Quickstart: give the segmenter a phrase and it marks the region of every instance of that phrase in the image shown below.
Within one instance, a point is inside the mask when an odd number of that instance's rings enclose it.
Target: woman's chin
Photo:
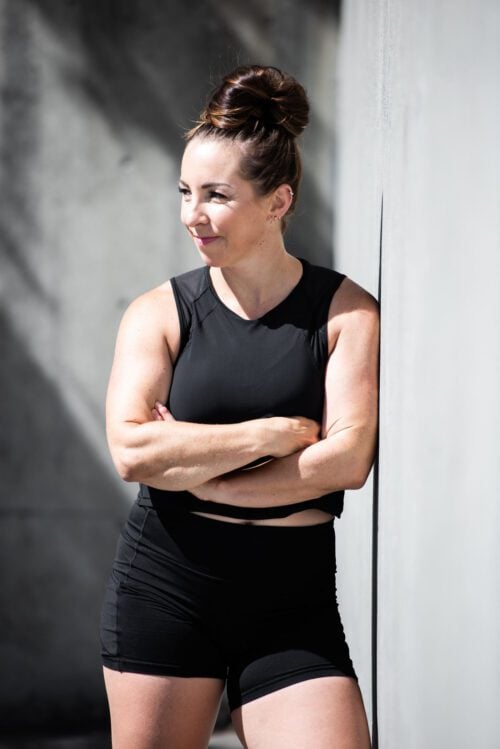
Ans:
[[[224,264],[224,260],[221,254],[217,254],[216,252],[207,252],[204,250],[197,247],[200,257],[204,264],[213,267],[219,267]]]
[[[213,256],[209,256],[204,253],[200,253],[200,257],[204,264],[210,267],[221,268],[227,267],[230,263],[226,259],[221,256],[217,257]]]

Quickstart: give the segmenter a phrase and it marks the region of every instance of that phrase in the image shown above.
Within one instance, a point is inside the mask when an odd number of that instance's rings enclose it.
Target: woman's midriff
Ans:
[[[192,511],[196,515],[225,522],[235,523],[247,525],[293,526],[308,526],[323,523],[333,519],[334,515],[321,510],[311,509],[298,512],[283,518],[271,518],[252,520],[237,518],[202,512]]]

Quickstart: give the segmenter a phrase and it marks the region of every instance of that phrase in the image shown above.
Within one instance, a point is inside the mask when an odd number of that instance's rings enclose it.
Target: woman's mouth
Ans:
[[[218,239],[218,236],[211,236],[203,237],[195,235],[192,235],[196,243],[200,246],[205,246]]]

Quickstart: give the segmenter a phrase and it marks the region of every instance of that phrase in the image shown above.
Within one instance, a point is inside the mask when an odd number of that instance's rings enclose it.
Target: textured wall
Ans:
[[[123,310],[133,297],[172,275],[199,264],[199,257],[178,221],[177,177],[182,146],[181,131],[194,120],[209,88],[225,71],[242,62],[274,63],[297,75],[310,91],[313,119],[304,141],[306,171],[300,211],[288,236],[290,251],[329,265],[331,261],[335,148],[333,130],[337,20],[336,4],[319,0],[298,5],[285,0],[166,2],[147,0],[0,0],[0,150],[1,342],[0,388],[2,393],[0,563],[5,580],[0,593],[2,679],[0,683],[1,724],[4,730],[45,726],[88,728],[105,720],[106,713],[98,653],[97,630],[100,603],[118,532],[134,490],[117,480],[105,445],[103,406],[116,329]]]
[[[379,248],[381,243],[382,358],[378,557],[378,714],[380,746],[384,749],[497,748],[500,744],[498,702],[500,695],[500,558],[498,545],[500,470],[500,401],[497,384],[500,367],[500,252],[500,86],[500,6],[496,0],[444,0],[438,3],[425,0],[348,0],[343,13],[339,77],[341,82],[338,133],[340,168],[337,191],[337,263],[376,291]],[[371,514],[353,498],[341,530],[345,535],[352,519],[355,540],[351,549],[344,540],[346,579],[359,563],[359,538],[371,537]],[[356,612],[357,601],[347,600],[349,612]]]

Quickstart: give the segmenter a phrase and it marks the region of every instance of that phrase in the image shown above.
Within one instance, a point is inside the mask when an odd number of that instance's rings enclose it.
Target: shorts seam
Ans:
[[[284,686],[289,686],[295,683],[322,676],[344,676],[352,678],[359,681],[354,671],[350,672],[337,666],[323,665],[314,666],[303,666],[270,679],[246,690],[242,691],[239,705],[235,705],[231,707],[232,710],[246,702],[272,692],[280,688],[280,683]],[[300,678],[295,682],[289,680],[302,676],[306,678]],[[271,688],[268,693],[267,688]]]
[[[226,679],[226,673],[223,674],[203,673],[203,669],[187,669],[182,666],[178,667],[166,664],[130,659],[124,659],[117,657],[103,656],[102,659],[104,666],[121,672],[132,673],[136,673],[171,676],[176,676],[188,678],[192,677],[209,678]]]
[[[146,510],[143,520],[141,524],[139,533],[134,545],[133,553],[130,559],[125,573],[124,574],[124,578],[120,583],[126,584],[128,581],[132,567],[137,555],[138,547],[144,532],[145,525],[150,513],[150,508],[145,507],[144,509]]]
[[[150,510],[149,508],[144,508],[146,511],[140,527],[139,533],[134,545],[133,552],[128,564],[126,571],[123,576],[123,580],[118,581],[116,592],[117,597],[116,608],[116,620],[115,624],[116,630],[116,638],[117,660],[120,671],[121,669],[122,661],[118,655],[121,651],[121,637],[122,633],[121,626],[121,620],[122,616],[121,609],[121,602],[120,589],[128,582],[133,564],[136,558],[140,541],[143,535],[146,522],[149,516]]]

